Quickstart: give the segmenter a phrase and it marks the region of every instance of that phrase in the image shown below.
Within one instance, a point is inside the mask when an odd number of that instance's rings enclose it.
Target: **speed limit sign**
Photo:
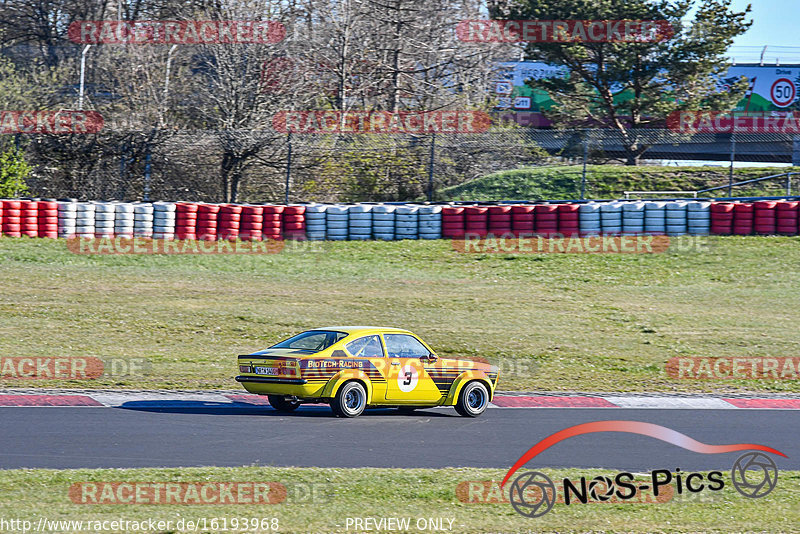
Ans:
[[[797,95],[796,88],[793,82],[787,78],[780,78],[773,83],[770,92],[772,102],[777,106],[782,108],[790,106],[795,100]]]

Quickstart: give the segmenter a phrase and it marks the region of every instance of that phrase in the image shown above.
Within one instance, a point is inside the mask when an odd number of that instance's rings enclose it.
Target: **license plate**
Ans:
[[[256,374],[265,375],[276,375],[280,374],[280,368],[274,367],[260,367],[258,366],[254,368]]]

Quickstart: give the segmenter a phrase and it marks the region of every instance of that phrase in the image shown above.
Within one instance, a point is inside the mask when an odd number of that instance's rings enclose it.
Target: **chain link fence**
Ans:
[[[732,161],[789,164],[800,160],[800,142],[796,136],[777,134],[680,134],[667,130],[638,130],[634,136],[608,130],[539,130],[516,128],[485,133],[416,135],[400,134],[283,134],[271,130],[249,131],[106,131],[85,135],[7,135],[3,141],[17,143],[35,169],[27,184],[36,196],[110,200],[175,199],[212,202],[229,201],[224,192],[230,190],[241,202],[358,201],[458,200],[458,191],[472,180],[502,171],[535,170],[535,177],[553,179],[569,198],[620,196],[624,190],[662,187],[657,182],[636,180],[637,171],[654,164],[678,166],[684,160],[715,162],[715,171],[694,173],[692,180],[677,181],[693,191],[740,180],[726,168]],[[634,146],[640,167],[624,166]],[[607,183],[613,173],[630,176],[630,182]],[[785,191],[786,183],[762,184],[772,191]]]

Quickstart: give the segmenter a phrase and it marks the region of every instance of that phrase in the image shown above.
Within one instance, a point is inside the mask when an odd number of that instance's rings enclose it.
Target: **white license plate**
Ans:
[[[266,375],[276,375],[280,374],[280,368],[274,367],[260,367],[256,366],[255,369],[255,374]]]

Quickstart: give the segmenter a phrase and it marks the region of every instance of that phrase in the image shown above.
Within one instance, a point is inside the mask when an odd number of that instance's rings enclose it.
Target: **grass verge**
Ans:
[[[500,390],[712,392],[799,392],[798,380],[702,381],[673,380],[665,374],[665,363],[673,356],[794,356],[800,352],[796,326],[800,321],[800,294],[797,290],[800,237],[728,237],[705,239],[690,248],[652,255],[504,254],[463,254],[454,251],[448,241],[416,242],[317,242],[270,256],[88,256],[69,253],[63,240],[2,238],[0,244],[0,353],[4,356],[88,356],[124,359],[141,358],[150,365],[146,370],[80,381],[2,379],[1,387],[235,389],[236,355],[259,350],[304,329],[337,324],[371,324],[405,327],[419,334],[443,356],[482,356],[501,366]]]
[[[460,481],[501,480],[506,471],[493,469],[455,468],[434,470],[416,469],[341,469],[242,467],[230,468],[63,470],[18,470],[0,471],[0,518],[27,520],[36,525],[42,517],[49,521],[170,521],[172,526],[166,532],[184,532],[178,522],[218,519],[217,528],[198,528],[199,532],[222,531],[222,518],[227,518],[230,532],[233,518],[278,520],[278,532],[342,532],[354,530],[346,518],[385,517],[409,518],[412,533],[418,521],[442,518],[446,527],[452,519],[452,532],[562,532],[585,531],[622,532],[675,532],[798,531],[800,511],[796,504],[800,496],[800,472],[781,472],[776,490],[762,499],[748,499],[738,494],[730,485],[729,474],[725,475],[726,486],[723,490],[690,498],[678,496],[665,503],[620,503],[556,504],[549,513],[539,518],[528,519],[517,514],[509,504],[479,504],[462,502],[455,491]],[[286,502],[271,505],[215,504],[164,505],[160,504],[75,504],[69,496],[69,488],[75,482],[179,482],[238,481],[279,482],[288,488]],[[564,470],[542,469],[552,480],[589,478],[610,472],[598,470]],[[46,531],[78,530],[74,527]],[[271,530],[247,528],[247,532]]]

